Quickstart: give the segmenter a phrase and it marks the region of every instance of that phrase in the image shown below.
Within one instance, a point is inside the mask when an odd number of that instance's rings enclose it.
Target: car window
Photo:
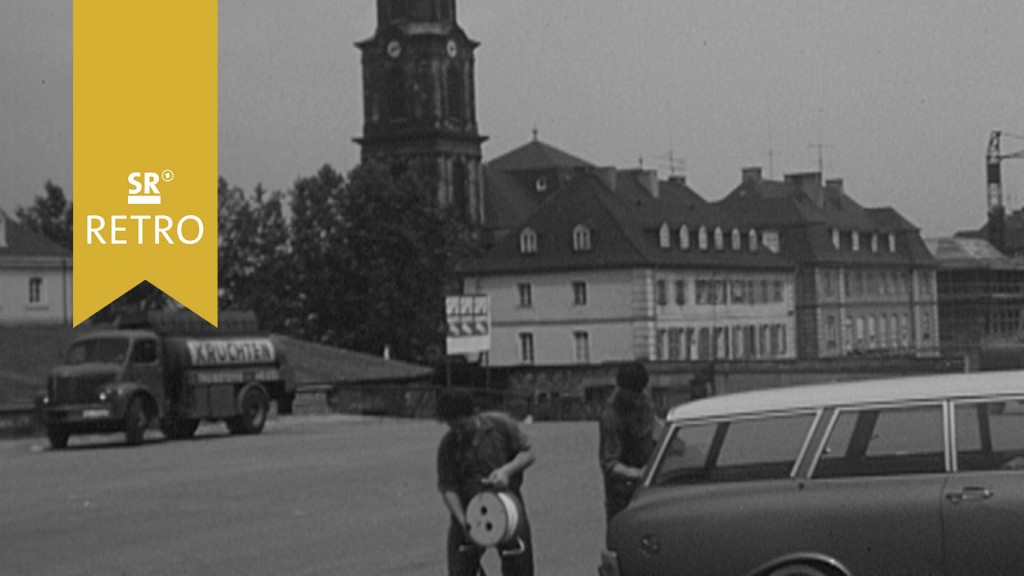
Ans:
[[[157,348],[155,340],[137,340],[134,345],[131,358],[133,363],[141,364],[157,362]]]
[[[813,412],[808,414],[777,416],[678,427],[670,439],[653,480],[653,484],[677,484],[733,482],[789,477],[796,463],[815,418]]]
[[[945,471],[943,416],[941,404],[923,406],[845,410],[840,411],[821,453],[813,477],[820,478],[937,473]]]
[[[1024,399],[1004,402],[968,402],[958,403],[955,408],[956,438],[958,469],[964,471],[993,470],[1024,470]]]

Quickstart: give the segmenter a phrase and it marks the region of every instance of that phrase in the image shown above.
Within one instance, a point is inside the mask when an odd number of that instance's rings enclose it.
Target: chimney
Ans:
[[[762,179],[762,168],[758,166],[756,167],[745,167],[741,169],[742,178],[742,182],[760,182]]]
[[[686,186],[686,175],[676,175],[674,174],[669,176],[668,181],[674,183],[678,184],[682,186]]]
[[[656,170],[640,170],[637,176],[637,178],[641,185],[650,193],[653,198],[659,198],[659,185],[658,176]]]
[[[825,201],[828,206],[838,209],[841,207],[841,198],[844,193],[844,187],[843,180],[839,178],[825,180]]]
[[[821,172],[806,172],[806,173],[785,174],[785,182],[795,187],[819,207],[824,207],[824,190],[821,185]]]
[[[610,190],[614,192],[617,186],[617,168],[610,166],[598,167],[593,169],[594,175]]]

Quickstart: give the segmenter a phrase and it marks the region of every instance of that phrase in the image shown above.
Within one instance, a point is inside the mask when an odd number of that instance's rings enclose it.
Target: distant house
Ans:
[[[0,325],[49,324],[69,324],[71,320],[72,292],[72,253],[44,237],[29,230],[0,209]]]
[[[525,193],[531,181],[536,207],[520,223],[512,224],[485,256],[462,266],[463,290],[465,294],[487,294],[491,300],[492,341],[489,361],[493,367],[587,365],[636,359],[663,361],[697,361],[795,358],[794,266],[763,245],[758,230],[737,227],[734,220],[702,199],[680,179],[659,181],[654,171],[567,166],[557,160],[555,166],[521,165],[503,172]],[[550,152],[549,148],[534,141],[518,153]]]
[[[796,263],[796,308],[797,338],[800,358],[834,357],[857,354],[935,356],[939,350],[938,302],[935,275],[937,265],[920,236],[919,230],[891,208],[864,208],[844,192],[842,179],[829,180],[822,185],[820,173],[791,174],[782,181],[763,179],[760,168],[744,169],[741,184],[716,205],[745,226],[762,231],[767,243],[777,245],[779,254]]]

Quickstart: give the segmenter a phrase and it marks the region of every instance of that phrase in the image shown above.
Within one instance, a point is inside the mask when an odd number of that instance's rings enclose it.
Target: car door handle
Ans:
[[[979,487],[966,487],[960,492],[955,492],[947,494],[947,498],[951,503],[956,504],[966,501],[972,501],[985,500],[993,497],[994,493],[990,489]]]

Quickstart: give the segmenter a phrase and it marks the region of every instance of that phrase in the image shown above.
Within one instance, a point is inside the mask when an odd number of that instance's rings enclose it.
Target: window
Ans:
[[[573,250],[578,252],[581,251],[589,251],[591,248],[591,234],[589,228],[583,225],[577,225],[573,231]]]
[[[520,307],[528,308],[532,307],[532,285],[528,283],[518,283],[519,303]]]
[[[818,478],[943,473],[945,468],[943,421],[941,405],[901,407],[840,412],[835,422],[813,475]]]
[[[758,245],[758,237],[757,232],[752,228],[748,233],[748,248],[750,252],[756,252]]]
[[[920,293],[925,296],[930,296],[932,293],[932,285],[931,278],[930,274],[926,271],[919,271]]]
[[[731,283],[731,301],[734,303],[743,303],[747,300],[746,295],[746,282],[742,280],[733,280]]]
[[[1024,470],[1024,419],[1005,412],[1006,402],[988,403],[973,402],[959,404],[955,407],[956,451],[958,469],[962,471],[997,470]],[[1024,397],[1019,397],[1016,402],[1024,402]]]
[[[653,481],[655,485],[723,483],[786,478],[791,476],[814,419],[814,414],[799,414],[696,425],[684,425],[674,430],[664,455],[657,466]]]
[[[890,253],[896,253],[896,238],[895,234],[891,233],[888,236],[888,244]]]
[[[932,328],[932,317],[930,311],[924,311],[922,315],[922,339],[928,342],[931,338]]]
[[[834,272],[825,269],[822,273],[824,296],[833,296],[835,292],[834,279]]]
[[[700,250],[708,250],[708,235],[706,227],[702,226],[699,230],[698,237],[698,245]]]
[[[666,345],[667,333],[667,329],[657,329],[655,337],[655,359],[662,360],[666,359],[665,349]]]
[[[763,231],[762,242],[767,249],[773,253],[778,253],[780,248],[780,241],[778,231]]]
[[[537,192],[546,192],[549,186],[547,178],[543,176],[536,178],[535,184],[535,188]]]
[[[685,305],[687,301],[686,292],[686,282],[683,278],[675,281],[674,285],[675,291],[675,303],[680,306]]]
[[[867,319],[867,344],[868,348],[876,348],[876,320],[874,316],[869,316]]]
[[[783,301],[783,282],[780,280],[773,280],[773,302],[779,303]]]
[[[655,295],[657,306],[666,306],[668,301],[667,290],[667,282],[663,279],[658,279],[655,283]]]
[[[520,354],[521,362],[529,364],[534,364],[534,341],[532,333],[519,333],[520,347]]]
[[[832,243],[835,249],[838,250],[841,248],[841,235],[839,229],[833,227],[831,234]]]
[[[724,235],[722,230],[720,227],[716,227],[714,233],[714,245],[716,250],[724,250]]]
[[[575,345],[575,359],[577,363],[589,363],[590,359],[589,334],[584,331],[575,331],[573,334]]]
[[[537,252],[537,235],[532,229],[528,228],[523,230],[520,236],[520,252],[524,254],[532,254]]]
[[[733,229],[731,235],[731,247],[733,251],[738,251],[742,250],[742,238],[739,229]]]
[[[43,302],[43,279],[40,277],[32,277],[29,279],[28,292],[28,300],[30,304],[39,304]]]
[[[668,331],[668,360],[679,360],[681,356],[683,329],[679,328],[673,328]]]
[[[833,316],[826,316],[826,327],[825,331],[826,337],[826,347],[830,350],[835,350],[837,347],[837,335],[836,318]]]
[[[879,334],[878,339],[878,347],[883,348],[888,347],[889,343],[887,326],[887,322],[884,313],[878,320],[878,330]]]
[[[146,339],[137,341],[134,346],[131,357],[131,362],[139,364],[146,364],[155,363],[158,357],[157,352],[157,344],[155,340],[150,340]]]
[[[877,253],[878,251],[878,235],[876,234],[872,234],[871,239],[871,249],[872,253]]]
[[[587,305],[587,287],[585,282],[577,281],[572,283],[574,305]]]
[[[659,245],[662,249],[666,249],[670,248],[670,231],[669,227],[667,223],[663,223],[659,230]]]
[[[859,251],[860,247],[860,236],[858,231],[852,231],[851,234],[851,243],[853,252]]]
[[[679,244],[682,249],[687,250],[690,248],[690,235],[688,227],[684,223],[681,227],[679,231]]]

